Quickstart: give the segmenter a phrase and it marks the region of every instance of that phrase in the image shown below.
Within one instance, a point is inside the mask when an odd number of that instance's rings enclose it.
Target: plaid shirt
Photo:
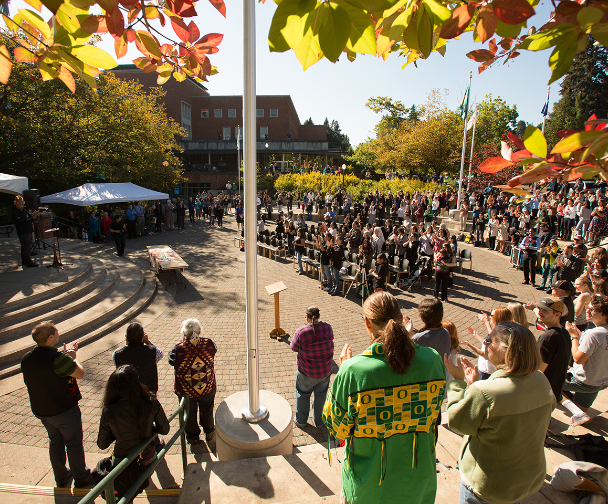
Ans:
[[[323,378],[330,375],[332,368],[334,348],[333,337],[333,331],[330,325],[324,322],[318,322],[314,324],[309,323],[297,329],[291,343],[291,347],[294,352],[298,352],[297,361],[298,370],[302,373],[311,378]]]

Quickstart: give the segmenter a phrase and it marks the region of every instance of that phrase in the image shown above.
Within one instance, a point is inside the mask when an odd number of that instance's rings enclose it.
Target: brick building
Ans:
[[[183,127],[187,133],[179,142],[184,151],[182,158],[188,182],[181,185],[179,192],[186,196],[191,196],[203,188],[222,189],[228,181],[236,182],[238,170],[237,133],[240,129],[241,140],[240,145],[242,159],[243,117],[242,96],[211,96],[205,86],[191,79],[180,82],[171,79],[162,86],[166,91],[164,102],[167,114]],[[302,125],[290,96],[286,95],[257,96],[256,111],[257,164],[265,170],[273,164],[283,172],[288,171],[294,163],[298,166],[308,160],[315,160],[322,166],[340,164],[342,152],[338,149],[330,149],[327,142],[325,125]],[[133,65],[121,65],[111,71],[120,79],[139,81],[146,89],[156,86],[157,73],[145,73]]]

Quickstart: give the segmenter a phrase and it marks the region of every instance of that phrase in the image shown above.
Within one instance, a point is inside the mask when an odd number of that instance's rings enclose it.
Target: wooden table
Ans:
[[[287,288],[283,282],[281,281],[278,282],[265,287],[269,295],[274,295],[275,319],[275,327],[270,333],[270,338],[278,338],[279,341],[282,341],[282,337],[286,335],[286,333],[280,326],[279,296],[279,293]]]
[[[184,283],[182,274],[184,269],[188,268],[189,266],[171,247],[162,245],[164,246],[147,246],[149,254],[149,260],[151,265],[155,270],[157,275],[163,271],[173,271],[175,275],[175,283],[172,285],[183,285],[186,289],[186,284]],[[179,283],[177,281],[179,275]]]

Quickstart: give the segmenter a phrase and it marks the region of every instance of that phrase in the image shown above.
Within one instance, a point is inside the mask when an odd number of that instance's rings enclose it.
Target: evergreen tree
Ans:
[[[314,125],[314,123],[311,117],[310,117],[303,123],[303,127],[304,126]]]
[[[575,130],[580,130],[584,128],[584,123],[591,115],[596,114],[598,118],[608,118],[608,51],[606,47],[594,45],[595,41],[590,37],[586,49],[577,54],[571,67],[562,82],[560,91],[561,99],[554,105],[552,113],[548,116],[545,131],[545,135],[550,146],[554,146],[558,141],[557,132],[568,129]]]
[[[340,126],[338,121],[332,119],[331,124],[328,119],[329,118],[325,118],[324,125],[327,131],[327,136],[328,146],[331,148],[339,148],[343,151],[348,152],[350,147],[350,143],[348,135],[342,133]]]

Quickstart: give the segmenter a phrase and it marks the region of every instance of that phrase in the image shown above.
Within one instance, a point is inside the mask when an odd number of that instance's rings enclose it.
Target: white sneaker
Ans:
[[[583,415],[575,415],[571,417],[571,421],[570,426],[573,427],[581,425],[587,422],[591,419],[589,415],[586,413],[581,414]]]
[[[321,290],[325,291],[330,291],[330,287],[326,287]]]

